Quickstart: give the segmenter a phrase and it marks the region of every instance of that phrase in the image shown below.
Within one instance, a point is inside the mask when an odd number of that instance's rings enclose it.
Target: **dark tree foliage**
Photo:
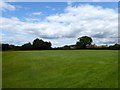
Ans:
[[[79,40],[76,44],[77,48],[81,48],[85,49],[87,45],[91,45],[92,41],[93,41],[91,37],[85,36],[78,38]]]
[[[2,48],[3,52],[5,50],[10,50],[9,45],[10,44],[2,44]]]
[[[33,42],[33,49],[38,50],[44,50],[51,49],[51,45],[53,45],[49,42],[45,42],[42,40],[37,38],[37,40],[36,38]]]
[[[2,51],[2,44],[0,44],[0,51]]]
[[[20,48],[20,46],[11,45],[7,44],[2,44],[1,43],[0,48],[2,48],[2,51],[11,50],[19,50]]]
[[[30,42],[28,43],[27,43],[21,46],[21,49],[24,50],[32,50],[32,46]]]
[[[66,50],[81,49],[86,49],[95,50],[93,49],[98,50],[120,50],[120,44],[116,44],[109,46],[106,45],[105,47],[105,45],[97,46],[91,48],[87,48],[93,44],[91,44],[92,42],[92,38],[87,36],[84,36],[79,38],[78,37],[79,41],[75,44],[77,45],[66,45],[62,47],[60,47],[52,48],[51,45],[52,45],[51,42],[46,42],[41,39],[38,39],[38,38],[33,41],[33,44],[29,43],[31,42],[21,45],[23,46],[18,46],[6,44],[0,44],[0,50],[4,51],[9,50],[51,50],[49,49],[58,50]]]
[[[116,44],[109,46],[109,49],[116,50],[120,50],[120,44]]]
[[[34,40],[33,43],[33,47],[35,50],[39,50],[43,49],[44,45],[43,47],[44,43],[43,45],[44,41],[43,40],[39,40],[38,38]]]
[[[52,45],[51,42],[44,42],[43,49],[47,50],[45,49],[51,49],[52,48],[51,45]]]
[[[65,50],[69,50],[70,48],[70,46],[66,45],[61,49]]]
[[[52,49],[51,44],[52,46],[51,42],[45,42],[41,39],[38,39],[38,38],[34,40],[32,45],[30,42],[22,45],[23,46],[17,46],[6,44],[2,44],[1,43],[0,48],[2,48],[2,51],[9,50],[48,50]]]

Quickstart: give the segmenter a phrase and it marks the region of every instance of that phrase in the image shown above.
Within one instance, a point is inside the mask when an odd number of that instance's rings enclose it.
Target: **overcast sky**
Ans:
[[[0,27],[2,39],[2,43],[6,43],[18,45],[21,45],[28,42],[32,42],[35,38],[39,38],[48,41],[52,42],[52,46],[55,47],[74,44],[77,42],[77,38],[83,36],[91,36],[95,44],[100,45],[108,45],[113,44],[118,42],[118,3],[116,2],[73,2],[75,3],[67,2],[12,2],[6,3],[1,2],[0,7],[0,11],[2,11],[2,16],[0,16]]]

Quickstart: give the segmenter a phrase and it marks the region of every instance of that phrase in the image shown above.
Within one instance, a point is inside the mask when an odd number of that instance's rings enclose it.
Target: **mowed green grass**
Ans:
[[[3,79],[3,83],[2,81],[3,88],[117,88],[118,86],[118,51],[110,50],[48,50],[44,51],[6,51],[2,53],[3,56],[2,61],[2,65],[3,73],[2,71]]]

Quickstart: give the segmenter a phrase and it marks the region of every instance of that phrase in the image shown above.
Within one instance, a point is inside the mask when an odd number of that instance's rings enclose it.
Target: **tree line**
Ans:
[[[46,42],[41,39],[38,39],[38,38],[34,40],[32,45],[30,42],[22,45],[23,46],[18,46],[6,44],[3,44],[1,45],[2,47],[3,52],[5,50],[48,50],[52,49],[51,45],[52,46],[51,42]]]
[[[92,44],[93,41],[91,37],[85,36],[83,36],[77,39],[80,41],[76,42],[76,44],[74,45],[66,45],[62,47],[58,47],[53,49],[62,50],[70,50],[73,49],[71,50],[76,49],[83,49],[96,50],[120,50],[120,44],[116,44],[112,45],[109,46],[105,45],[98,46],[94,44]]]
[[[30,42],[22,45],[20,46],[11,45],[7,44],[0,44],[0,49],[4,51],[7,50],[66,50],[81,49],[89,49],[94,50],[92,49],[100,50],[104,50],[102,49],[107,50],[120,50],[120,44],[116,44],[108,46],[107,45],[97,46],[94,44],[92,44],[93,41],[91,37],[85,36],[83,36],[77,39],[80,41],[77,41],[75,45],[66,45],[62,47],[52,48],[51,45],[52,47],[52,43],[50,42],[46,42],[41,39],[38,39],[38,38],[33,41],[32,44]]]

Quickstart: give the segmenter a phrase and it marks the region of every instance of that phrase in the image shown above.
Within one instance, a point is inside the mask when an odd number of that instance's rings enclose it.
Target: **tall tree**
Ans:
[[[2,48],[3,52],[5,50],[10,50],[9,45],[10,44],[2,44]]]
[[[85,36],[78,38],[79,40],[76,44],[77,48],[86,48],[88,46],[86,45],[91,45],[92,41],[93,41],[91,37]]]
[[[45,42],[41,39],[38,39],[38,38],[34,40],[33,43],[33,49],[38,50],[51,49],[51,45],[53,45],[49,42]]]
[[[37,38],[37,40],[36,38],[33,42],[33,47],[35,50],[39,50],[43,49],[44,45],[44,41]]]
[[[27,43],[21,46],[21,49],[24,50],[31,50],[32,48],[32,46],[30,42],[28,43]]]

